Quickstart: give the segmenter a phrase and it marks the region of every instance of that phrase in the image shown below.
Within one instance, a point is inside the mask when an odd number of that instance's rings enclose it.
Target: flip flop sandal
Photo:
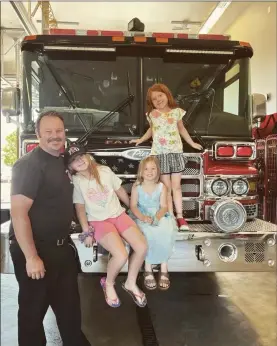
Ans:
[[[155,279],[154,275],[152,271],[146,271],[143,273],[144,279],[144,286],[149,290],[155,290],[157,287],[157,283]],[[153,276],[153,279],[145,278],[148,276]]]
[[[100,284],[103,290],[106,302],[110,307],[115,308],[119,307],[121,304],[121,303],[119,299],[120,298],[112,299],[107,296],[106,289],[106,277],[102,277],[100,281]]]
[[[129,290],[125,287],[125,283],[122,283],[122,288],[130,295],[137,306],[141,307],[145,307],[147,304],[147,300],[145,294],[143,293],[140,295],[134,293],[130,290]],[[142,302],[141,302],[136,298],[138,298],[142,299]]]
[[[159,288],[160,290],[164,290],[164,291],[169,289],[170,285],[169,274],[168,272],[160,272],[159,274],[159,278],[158,282]],[[168,279],[162,279],[161,277],[163,276],[167,278]],[[163,283],[166,286],[162,286]]]

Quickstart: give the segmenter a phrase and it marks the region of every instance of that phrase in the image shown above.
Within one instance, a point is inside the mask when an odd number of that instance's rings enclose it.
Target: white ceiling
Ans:
[[[183,20],[204,22],[217,4],[217,2],[151,2],[117,2],[113,1],[107,2],[67,2],[53,1],[51,4],[55,17],[59,21],[68,21],[79,22],[79,25],[73,25],[59,24],[59,28],[70,28],[106,30],[120,30],[127,31],[127,24],[132,18],[137,17],[145,24],[145,31],[171,32],[176,25],[171,24],[171,20]],[[222,17],[213,29],[212,33],[222,34],[237,18],[246,8],[251,3],[245,2],[232,2]],[[6,31],[3,37],[4,48],[2,50],[4,65],[4,73],[13,74],[15,69],[14,62],[14,49],[11,49],[9,53],[5,54],[13,44],[13,37],[18,38],[23,33],[20,31]],[[9,2],[1,2],[1,27],[12,28],[21,28],[21,25],[16,15],[14,10]],[[41,24],[36,21],[41,19],[41,10],[39,9],[33,20],[38,32],[41,32]],[[178,32],[198,33],[199,27],[193,25],[189,31],[180,29]],[[32,12],[37,3],[32,0],[31,4]],[[26,9],[28,8],[28,3],[24,2]]]

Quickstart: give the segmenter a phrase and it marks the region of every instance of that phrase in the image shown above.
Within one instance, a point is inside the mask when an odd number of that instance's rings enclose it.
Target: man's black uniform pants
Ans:
[[[25,257],[19,246],[16,242],[12,242],[10,249],[11,255],[14,265],[15,273],[19,286],[19,292],[18,301],[19,305],[18,318],[18,336],[19,346],[46,346],[46,339],[43,326],[43,320],[50,305],[56,317],[57,323],[64,346],[91,346],[81,330],[81,319],[80,302],[77,279],[78,271],[73,248],[66,242],[60,247],[55,243],[37,242],[36,246],[40,257],[43,261],[46,270],[44,278],[39,280],[28,278],[26,270],[26,262]]]

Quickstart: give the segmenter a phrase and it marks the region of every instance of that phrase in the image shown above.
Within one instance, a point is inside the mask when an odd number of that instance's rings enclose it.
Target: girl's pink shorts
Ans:
[[[124,232],[126,230],[131,227],[137,227],[136,223],[124,212],[122,214],[117,217],[113,218],[109,218],[105,220],[101,221],[90,221],[89,224],[94,227],[95,233],[95,237],[96,241],[98,241],[104,236],[108,233],[113,232],[119,233],[120,234]]]

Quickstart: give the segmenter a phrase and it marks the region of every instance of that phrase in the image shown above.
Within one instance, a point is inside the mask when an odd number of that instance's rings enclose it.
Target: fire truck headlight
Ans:
[[[218,196],[222,196],[227,194],[228,190],[228,185],[227,181],[226,181],[222,179],[217,179],[215,180],[214,180],[211,186],[211,189],[214,194]]]
[[[245,223],[247,219],[247,214],[245,209],[242,204],[237,201],[233,200],[227,200],[223,201],[219,201],[213,204],[210,210],[210,218],[213,224],[216,229],[228,233],[237,232]]]
[[[249,189],[249,185],[247,181],[240,179],[239,179],[235,181],[232,186],[233,192],[238,195],[243,195],[247,194]]]

